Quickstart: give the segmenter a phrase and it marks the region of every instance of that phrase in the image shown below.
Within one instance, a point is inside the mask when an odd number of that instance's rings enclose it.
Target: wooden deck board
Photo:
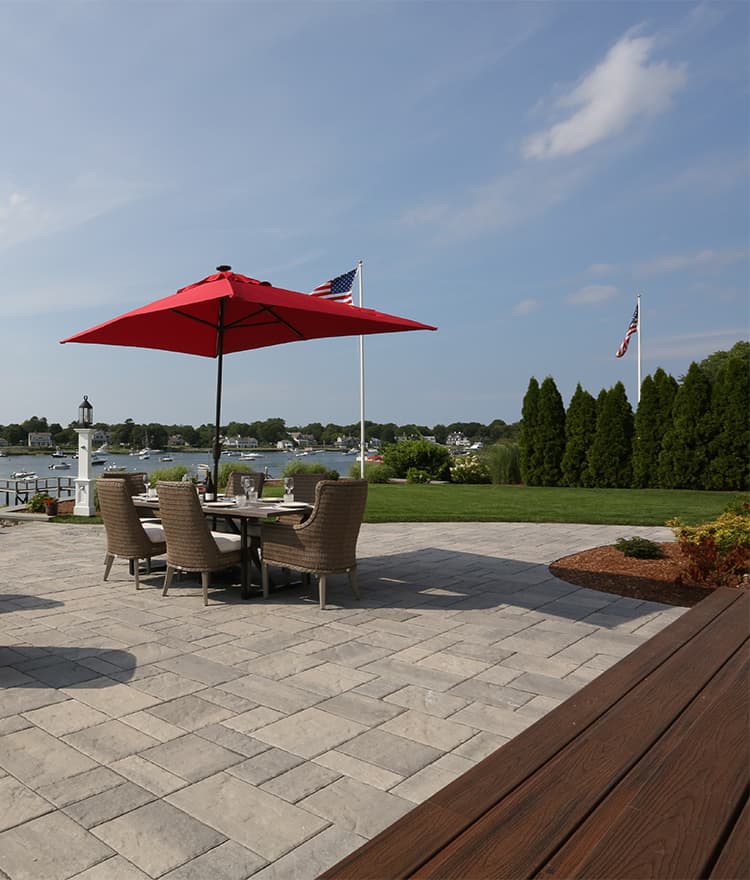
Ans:
[[[750,877],[750,802],[746,793],[745,805],[734,826],[731,830],[728,838],[721,850],[709,876],[711,880],[736,880]]]
[[[724,877],[747,857],[730,824],[741,816],[742,798],[747,798],[747,778],[731,769],[747,759],[747,642],[750,619],[750,593],[721,588],[535,724],[326,873],[323,878],[493,878],[508,877],[633,876],[633,869],[655,877],[699,877],[716,862],[717,877]],[[619,852],[627,839],[637,851],[636,842],[649,842],[635,866]],[[678,845],[687,832],[700,838],[695,846]],[[725,774],[713,771],[718,760],[724,760]],[[613,853],[617,854],[622,871],[613,869]]]

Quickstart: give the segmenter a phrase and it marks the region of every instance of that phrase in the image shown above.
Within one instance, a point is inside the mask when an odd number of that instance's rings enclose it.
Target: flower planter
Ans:
[[[53,500],[45,503],[45,511],[48,516],[58,516],[58,500]]]

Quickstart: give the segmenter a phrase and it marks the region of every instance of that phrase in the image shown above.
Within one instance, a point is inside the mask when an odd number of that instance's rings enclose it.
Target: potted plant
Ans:
[[[47,515],[53,517],[58,515],[58,499],[54,498],[48,496],[45,500],[45,511]]]

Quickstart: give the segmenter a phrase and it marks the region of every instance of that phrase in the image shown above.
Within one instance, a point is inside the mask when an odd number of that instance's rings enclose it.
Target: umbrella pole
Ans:
[[[218,494],[218,482],[219,460],[221,451],[220,446],[220,430],[223,360],[224,307],[224,302],[222,299],[219,304],[219,317],[217,341],[217,359],[218,357],[217,374],[216,406],[215,417],[215,432],[213,448],[213,471],[214,491]]]

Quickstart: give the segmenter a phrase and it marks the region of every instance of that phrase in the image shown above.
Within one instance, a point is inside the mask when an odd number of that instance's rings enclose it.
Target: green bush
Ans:
[[[149,486],[155,486],[157,481],[181,481],[184,475],[191,473],[191,469],[183,465],[175,465],[171,467],[158,469],[151,472],[148,476]]]
[[[665,557],[662,548],[657,544],[643,537],[636,536],[631,538],[619,538],[614,545],[616,549],[623,553],[625,556],[642,559],[659,559]]]
[[[407,482],[413,484],[425,484],[430,482],[430,474],[426,471],[413,467],[408,469],[406,476]]]
[[[450,474],[451,454],[447,448],[424,440],[412,440],[386,446],[383,453],[384,463],[393,469],[396,477],[405,478],[410,468],[426,471],[432,480],[448,480]]]
[[[487,483],[491,482],[491,476],[488,468],[484,461],[477,455],[470,454],[454,457],[451,467],[450,477],[452,482],[457,483],[469,483],[474,484]]]
[[[393,470],[387,465],[377,462],[366,462],[364,475],[368,483],[386,483],[395,476]],[[350,470],[349,476],[355,479],[359,479],[361,475],[360,463],[355,463]]]
[[[697,581],[717,585],[736,586],[750,569],[750,514],[743,504],[741,513],[725,512],[715,519],[695,526],[686,526],[677,517],[666,523],[672,528],[679,542],[681,553],[688,561],[688,574]]]
[[[496,485],[519,484],[521,480],[520,469],[520,458],[519,447],[517,443],[501,442],[485,447],[480,456],[482,462],[486,468],[491,482]]]
[[[228,482],[231,473],[235,473],[250,474],[254,472],[252,467],[242,464],[229,461],[220,463],[218,475],[218,480],[219,488],[225,488]]]
[[[54,500],[46,493],[37,493],[31,497],[27,505],[28,512],[33,513],[41,513],[45,512],[46,502]]]
[[[326,479],[337,480],[339,477],[339,472],[333,469],[330,470],[320,463],[309,463],[297,461],[290,461],[285,466],[282,472],[282,477],[292,476],[299,474],[326,474]]]

